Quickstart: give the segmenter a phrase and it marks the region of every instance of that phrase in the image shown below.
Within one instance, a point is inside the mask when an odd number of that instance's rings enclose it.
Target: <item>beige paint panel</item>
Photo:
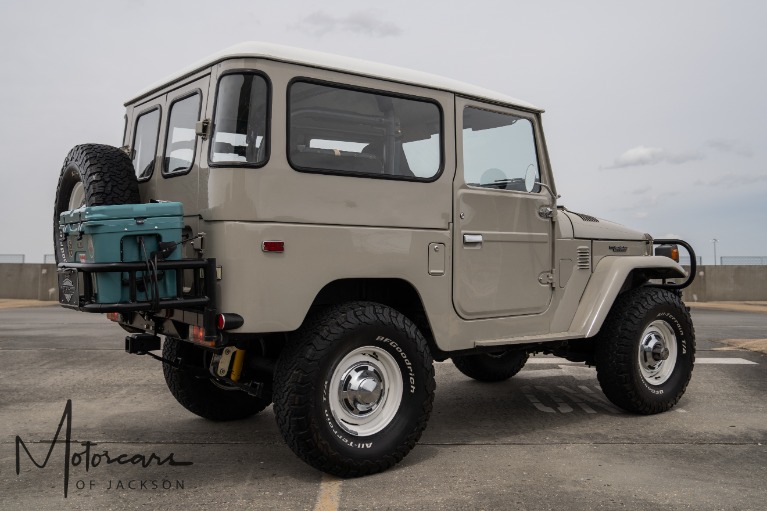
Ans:
[[[595,240],[592,244],[593,248],[592,253],[592,263],[595,267],[603,257],[620,256],[641,256],[650,255],[651,245],[646,241],[603,241]],[[620,252],[624,246],[626,248],[625,252]]]
[[[300,326],[313,300],[324,286],[338,279],[355,278],[399,278],[413,284],[420,294],[432,324],[449,324],[449,317],[455,314],[450,303],[450,256],[448,251],[442,250],[446,260],[444,276],[429,275],[430,244],[449,246],[449,232],[416,230],[242,222],[206,222],[206,255],[215,258],[222,269],[220,310],[241,314],[246,321],[240,331],[247,332],[292,331]],[[261,248],[261,242],[279,240],[285,243],[285,253],[264,253]]]
[[[499,191],[462,189],[457,196],[457,208],[465,217],[456,221],[457,230],[454,242],[454,259],[456,264],[454,294],[456,308],[461,316],[468,319],[539,313],[548,307],[551,295],[551,286],[539,284],[538,278],[541,273],[551,271],[550,220],[542,219],[536,214],[538,207],[548,203],[547,198]],[[464,243],[464,235],[482,236],[482,243]]]
[[[555,293],[556,309],[551,322],[551,332],[562,332],[568,330],[578,308],[585,289],[591,276],[591,265],[587,268],[581,268],[577,266],[579,248],[585,248],[590,251],[591,242],[586,240],[558,239],[555,246],[557,257],[561,258],[557,267],[557,278],[559,285]]]
[[[328,71],[266,60],[240,59],[219,64],[215,72],[219,75],[228,69],[256,69],[264,71],[270,77],[272,89],[270,159],[264,168],[212,168],[204,170],[200,194],[208,200],[201,212],[205,219],[211,221],[227,220],[341,225],[447,229],[451,219],[453,173],[455,166],[452,95],[448,93]],[[440,105],[443,115],[443,156],[443,172],[435,182],[418,182],[335,175],[296,171],[290,165],[286,157],[287,111],[286,95],[289,82],[298,76],[435,100]]]
[[[196,144],[192,168],[187,174],[167,175],[162,174],[164,152],[169,134],[167,128],[171,105],[177,100],[197,91],[201,94],[201,101],[199,119],[205,116],[209,76],[205,76],[173,91],[167,95],[163,111],[163,121],[161,127],[161,134],[154,174],[152,178],[154,182],[153,196],[143,198],[184,203],[184,216],[197,218],[199,212],[197,206],[202,141],[200,137],[196,137]]]
[[[584,337],[591,337],[598,332],[627,277],[634,268],[653,268],[669,270],[682,278],[687,275],[680,265],[667,257],[659,256],[614,256],[612,257],[603,257],[597,265],[581,300],[580,305],[569,330]]]

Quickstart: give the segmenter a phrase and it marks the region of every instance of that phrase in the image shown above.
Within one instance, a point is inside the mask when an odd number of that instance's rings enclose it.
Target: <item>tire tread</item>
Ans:
[[[423,432],[432,410],[434,390],[434,369],[426,342],[415,325],[407,318],[394,310],[377,303],[357,301],[335,306],[312,314],[287,345],[280,356],[275,373],[274,398],[274,410],[279,429],[290,448],[303,460],[315,468],[340,477],[358,477],[384,471],[401,461],[415,445]],[[412,363],[420,363],[427,378],[427,396],[421,404],[416,423],[407,437],[392,453],[375,460],[359,460],[341,456],[334,452],[324,440],[312,432],[308,410],[314,407],[311,403],[312,383],[316,378],[319,362],[334,343],[333,338],[360,325],[371,325],[379,321],[395,326],[416,342],[418,351],[424,355]]]
[[[694,366],[695,348],[694,327],[688,310],[677,295],[665,289],[647,286],[628,291],[617,298],[596,339],[597,378],[604,393],[617,406],[634,413],[649,414],[661,413],[673,407],[683,395],[690,380],[692,371],[688,372],[683,383],[670,398],[658,399],[647,399],[637,390],[632,377],[637,338],[644,328],[646,320],[652,309],[665,306],[671,308],[675,311],[677,319],[684,322],[689,329],[688,349],[692,351],[691,362]]]

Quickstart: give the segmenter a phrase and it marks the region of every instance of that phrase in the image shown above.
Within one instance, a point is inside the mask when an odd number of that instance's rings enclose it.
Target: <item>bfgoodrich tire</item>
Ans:
[[[53,225],[54,229],[53,236],[57,262],[68,262],[68,252],[59,229],[59,213],[84,206],[131,204],[140,202],[137,178],[131,160],[125,152],[112,146],[96,144],[82,144],[74,147],[65,159],[59,178],[55,199]]]
[[[676,404],[684,393],[691,377],[695,355],[695,336],[690,314],[678,296],[670,291],[659,288],[644,287],[626,292],[616,300],[596,340],[596,363],[598,380],[606,396],[617,406],[635,413],[652,414],[668,410]]]
[[[286,442],[299,457],[315,468],[340,477],[354,477],[380,472],[399,462],[414,446],[424,430],[432,408],[435,385],[433,363],[425,340],[415,325],[400,313],[384,305],[368,302],[352,302],[321,311],[308,319],[281,354],[275,372],[274,409],[278,426]]]
[[[460,372],[469,377],[478,381],[487,382],[499,382],[507,380],[516,374],[523,368],[529,357],[526,352],[508,350],[499,352],[478,354],[452,357],[453,363]]]
[[[261,411],[270,404],[270,399],[254,397],[234,387],[228,387],[224,384],[216,382],[213,378],[200,378],[189,371],[163,363],[163,371],[167,385],[171,393],[184,408],[201,417],[215,421],[229,421],[247,418]],[[187,342],[176,339],[168,338],[163,343],[163,358],[170,360],[180,359],[187,364],[207,369],[209,360],[204,349]]]

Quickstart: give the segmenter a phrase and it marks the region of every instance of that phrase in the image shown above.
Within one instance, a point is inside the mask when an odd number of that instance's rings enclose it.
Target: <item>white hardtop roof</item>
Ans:
[[[530,103],[499,93],[452,79],[419,71],[347,57],[275,44],[258,42],[243,42],[217,52],[145,89],[128,101],[126,105],[132,103],[170,83],[190,75],[217,62],[231,58],[254,57],[300,64],[326,69],[382,79],[453,92],[461,95],[479,98],[498,103],[509,104],[529,110],[543,111]]]

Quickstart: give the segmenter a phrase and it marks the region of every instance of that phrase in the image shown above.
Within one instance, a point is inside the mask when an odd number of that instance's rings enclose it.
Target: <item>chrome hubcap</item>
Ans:
[[[677,354],[677,340],[673,330],[667,322],[660,320],[656,320],[649,325],[643,333],[639,348],[639,365],[643,378],[651,385],[660,385],[664,383],[670,378],[676,364]]]
[[[350,434],[357,436],[367,436],[375,434],[387,426],[396,415],[402,400],[403,388],[402,374],[397,362],[391,354],[381,348],[366,346],[354,350],[347,354],[336,366],[331,377],[329,387],[328,405],[333,418],[340,428]]]
[[[384,395],[384,382],[378,368],[371,364],[365,363],[359,363],[348,369],[341,379],[339,390],[339,399],[346,407],[349,412],[356,415],[363,416],[374,410],[379,404]]]

